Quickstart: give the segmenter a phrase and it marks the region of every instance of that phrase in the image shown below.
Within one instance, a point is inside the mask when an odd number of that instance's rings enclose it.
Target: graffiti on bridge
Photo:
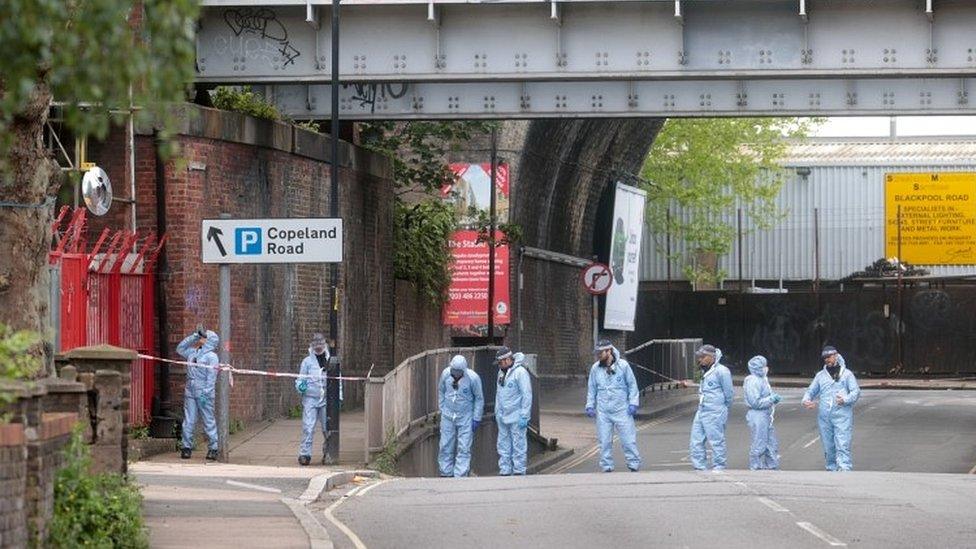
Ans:
[[[265,8],[241,8],[237,9],[228,9],[223,12],[224,21],[236,37],[240,37],[244,34],[252,34],[274,43],[277,51],[282,57],[284,67],[293,63],[302,54],[289,42],[287,27],[277,19],[277,15],[273,10]]]
[[[378,100],[392,99],[399,99],[405,96],[409,89],[410,85],[406,83],[393,84],[389,83],[355,83],[351,84],[343,84],[341,88],[346,89],[352,88],[352,95],[350,100],[358,103],[361,109],[369,108],[370,115],[375,112],[376,104]]]

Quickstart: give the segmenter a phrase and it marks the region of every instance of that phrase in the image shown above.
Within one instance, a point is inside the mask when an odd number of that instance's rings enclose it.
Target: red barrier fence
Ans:
[[[134,350],[142,354],[155,354],[155,274],[156,260],[166,237],[158,238],[152,231],[142,238],[134,231],[104,229],[90,249],[87,238],[87,212],[83,208],[72,211],[65,206],[52,226],[56,244],[49,255],[50,263],[60,268],[60,348],[61,352],[88,345],[109,344]],[[145,425],[149,421],[155,381],[153,363],[139,359],[132,365],[130,397],[130,424]]]

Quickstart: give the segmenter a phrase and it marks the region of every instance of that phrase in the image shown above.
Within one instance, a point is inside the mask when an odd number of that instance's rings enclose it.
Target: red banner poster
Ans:
[[[443,323],[449,325],[453,336],[483,336],[487,334],[488,315],[488,243],[477,243],[478,212],[487,214],[490,206],[491,176],[491,164],[455,163],[450,166],[456,177],[453,183],[442,188],[442,197],[454,205],[457,210],[460,229],[452,235],[451,246],[453,254],[452,281],[449,291],[449,298],[443,309]],[[509,246],[500,246],[495,249],[494,320],[496,327],[510,324],[511,310],[509,283]],[[500,224],[509,220],[509,167],[505,164],[498,164],[496,175],[496,218]],[[501,240],[504,236],[499,230],[495,238]]]
[[[444,324],[452,326],[469,326],[473,331],[478,326],[487,326],[488,273],[489,245],[485,242],[477,243],[478,233],[474,230],[459,230],[453,234],[451,245],[454,260],[452,266],[452,281],[449,291],[449,299],[444,308]],[[506,325],[510,323],[509,260],[509,247],[501,246],[495,249],[495,294],[494,319],[496,325]],[[499,230],[496,234],[496,239],[500,239],[504,236]]]

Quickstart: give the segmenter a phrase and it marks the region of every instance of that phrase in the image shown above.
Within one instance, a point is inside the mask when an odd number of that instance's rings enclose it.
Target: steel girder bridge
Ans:
[[[504,0],[481,2],[458,0],[342,0],[339,113],[343,119],[575,118],[915,114],[974,114],[970,92],[976,85],[976,2],[969,0]],[[288,115],[301,119],[330,116],[330,0],[205,0],[196,40],[198,84],[259,84]]]

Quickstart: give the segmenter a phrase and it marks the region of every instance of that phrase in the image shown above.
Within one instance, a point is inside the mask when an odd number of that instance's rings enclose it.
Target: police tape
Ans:
[[[219,363],[214,365],[194,363],[190,362],[163,358],[150,355],[138,354],[138,358],[148,360],[192,367],[213,369],[219,371],[226,371],[230,374],[230,382],[233,386],[233,374],[250,375],[298,379],[319,379],[345,381],[365,381],[370,379],[368,375],[364,377],[350,376],[339,376],[304,374],[300,374],[289,372],[279,372],[275,370],[261,370],[238,368],[230,364]]]
[[[628,361],[628,365],[656,375],[670,382],[681,384],[688,387],[696,387],[700,385],[691,380],[681,380],[673,378],[655,370]]]

